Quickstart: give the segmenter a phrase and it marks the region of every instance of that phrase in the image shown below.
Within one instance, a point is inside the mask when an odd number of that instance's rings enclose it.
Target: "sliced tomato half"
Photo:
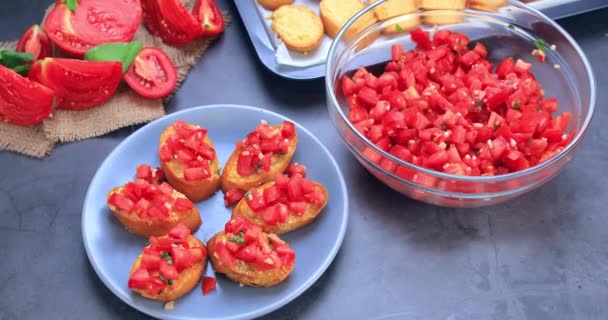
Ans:
[[[142,0],[143,16],[144,24],[152,34],[160,37],[166,44],[173,45],[180,45],[190,42],[201,34],[201,29],[200,25],[196,19],[188,10],[184,5],[181,0]]]
[[[65,1],[58,1],[45,20],[44,26],[51,41],[68,54],[77,57],[82,57],[88,49],[104,43],[117,42],[128,42],[132,40],[142,20],[142,9],[140,0],[79,0],[75,12],[65,6]]]
[[[130,87],[142,96],[150,98],[159,98],[167,96],[175,89],[177,82],[177,75],[175,66],[172,61],[162,50],[152,47],[144,47],[136,57],[128,70],[124,76],[125,80]]]
[[[49,88],[41,84],[23,77],[7,67],[0,65],[0,120],[23,126],[31,126],[39,123],[50,115],[52,111],[54,92]]]
[[[199,22],[202,30],[201,34],[204,36],[214,36],[218,35],[224,31],[225,27],[225,22],[222,13],[217,5],[214,0],[197,0],[193,8],[193,13],[196,18]]]
[[[38,25],[33,25],[24,32],[19,41],[16,48],[17,51],[29,53],[33,55],[35,60],[42,59],[52,55],[52,48],[51,43],[45,31]]]
[[[122,77],[122,67],[120,62],[112,61],[86,61],[73,59],[55,58],[45,58],[34,63],[29,73],[29,77],[47,86],[55,91],[57,107],[63,109],[78,110],[90,108],[101,104],[105,102],[113,95],[117,88]]]

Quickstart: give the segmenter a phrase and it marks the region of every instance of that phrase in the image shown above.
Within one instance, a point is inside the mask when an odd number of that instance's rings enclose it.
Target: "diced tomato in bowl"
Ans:
[[[578,85],[567,78],[563,82],[568,83],[561,91],[553,79],[560,76],[560,65],[550,65],[559,51],[547,41],[545,62],[541,64],[530,53],[536,45],[524,37],[516,40],[528,43],[530,51],[516,52],[519,48],[508,41],[497,41],[491,32],[485,35],[489,41],[475,39],[443,27],[433,28],[421,26],[392,38],[392,47],[379,46],[367,51],[357,47],[354,55],[348,46],[333,46],[328,56],[326,80],[330,112],[336,128],[360,163],[381,181],[399,192],[422,201],[443,206],[470,207],[494,204],[520,195],[541,185],[557,174],[570,160],[587,127],[593,111],[593,92],[589,92],[588,105],[578,106]],[[586,69],[582,71],[581,84],[587,89],[595,84]],[[382,50],[383,63],[366,66],[371,56]],[[484,16],[483,23],[492,24],[492,17]],[[579,56],[583,65],[588,66],[584,56]],[[367,29],[381,28],[380,22]],[[509,28],[498,24],[492,28]],[[371,43],[384,41],[382,37]]]

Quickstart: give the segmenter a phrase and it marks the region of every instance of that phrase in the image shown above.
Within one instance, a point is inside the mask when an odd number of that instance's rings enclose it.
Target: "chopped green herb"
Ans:
[[[76,11],[77,7],[77,0],[66,0],[65,3],[65,4],[70,10],[75,11]]]
[[[146,240],[145,245],[145,247],[147,247],[151,245],[150,241],[148,240]]]
[[[508,23],[507,28],[511,29],[515,29],[515,26],[513,24],[509,24]]]
[[[279,155],[285,155],[286,154],[283,150],[279,150]]]
[[[483,107],[483,102],[481,100],[477,100],[477,98],[474,103],[475,103],[476,107],[480,109]]]
[[[539,104],[537,107],[537,111],[538,113],[542,113],[543,110],[542,109]]]
[[[442,121],[441,126],[442,131],[447,131],[447,125],[444,121],[443,123]]]
[[[494,124],[493,129],[493,131],[497,131],[500,127],[500,124]]]
[[[169,279],[167,279],[161,274],[159,274],[159,278],[163,281],[169,285],[173,285],[173,281]]]
[[[211,26],[209,24],[205,24],[204,27],[205,29],[209,29]]]
[[[169,251],[162,251],[161,254],[161,258],[162,258],[167,261],[168,264],[172,265],[173,263],[172,259],[169,253],[167,252]]]
[[[541,52],[546,53],[547,44],[545,40],[541,38],[540,38],[536,40],[535,39],[534,44],[538,50],[543,51]]]
[[[240,244],[244,244],[244,234],[242,230],[240,230],[238,236],[233,236],[232,238],[228,239],[228,241],[233,242],[240,245]]]
[[[244,194],[244,198],[248,199],[251,195],[251,190],[249,190]]]
[[[400,32],[404,29],[399,25],[401,24],[397,24],[395,26],[395,30],[398,32]]]
[[[519,100],[517,100],[513,102],[512,108],[516,110],[521,110],[521,101]]]
[[[260,161],[258,162],[253,166],[257,169],[260,169],[261,167],[261,161]]]

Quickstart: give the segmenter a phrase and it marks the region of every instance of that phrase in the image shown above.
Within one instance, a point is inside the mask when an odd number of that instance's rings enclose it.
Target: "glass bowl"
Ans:
[[[391,188],[414,199],[435,205],[451,207],[477,207],[495,204],[517,197],[542,185],[553,178],[571,161],[586,133],[594,111],[596,100],[596,85],[589,62],[580,48],[571,36],[553,21],[534,9],[518,1],[507,1],[507,5],[493,12],[468,8],[462,11],[440,10],[421,10],[374,23],[365,28],[360,28],[375,8],[386,1],[378,1],[368,6],[349,20],[338,34],[329,51],[326,66],[326,87],[329,113],[334,125],[349,149],[360,163],[376,177]],[[347,118],[349,107],[340,89],[340,79],[345,74],[351,74],[361,66],[372,67],[391,60],[391,44],[402,44],[407,51],[415,46],[407,31],[418,25],[431,32],[444,28],[466,34],[473,42],[482,41],[488,48],[490,61],[496,63],[507,57],[521,58],[533,63],[532,71],[544,89],[545,96],[558,98],[559,112],[570,111],[573,116],[567,131],[576,133],[574,138],[563,150],[551,158],[528,169],[508,174],[492,176],[464,176],[448,174],[418,166],[402,160],[382,150],[360,133]],[[546,63],[538,63],[531,55],[536,39],[543,39],[549,44],[554,44],[553,50],[547,50]],[[399,168],[400,176],[384,168]]]

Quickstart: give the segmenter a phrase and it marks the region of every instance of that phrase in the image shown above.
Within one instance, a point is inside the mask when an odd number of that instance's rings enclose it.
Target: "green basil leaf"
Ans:
[[[70,10],[75,11],[76,11],[77,7],[77,0],[66,0],[65,4]]]
[[[19,74],[23,76],[27,76],[31,67],[31,65],[29,64],[24,64],[12,68],[12,70]]]
[[[127,71],[130,66],[137,55],[141,50],[143,45],[141,41],[137,40],[126,43],[122,43],[118,42],[114,43],[108,43],[97,46],[90,49],[85,53],[84,59],[91,61],[118,61],[122,63],[122,67],[123,73]]]
[[[33,61],[34,57],[32,54],[24,52],[19,52],[11,50],[0,50],[0,64],[9,68],[14,68],[18,66],[26,64]]]

